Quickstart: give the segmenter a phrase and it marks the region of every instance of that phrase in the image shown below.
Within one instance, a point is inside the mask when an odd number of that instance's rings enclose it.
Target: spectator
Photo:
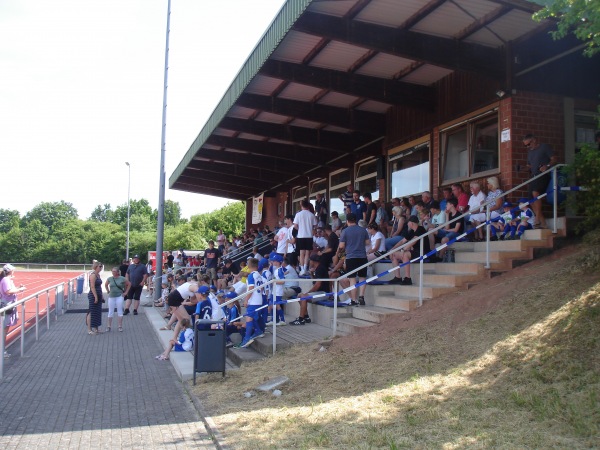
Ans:
[[[426,233],[425,229],[419,225],[419,220],[417,216],[411,215],[408,221],[408,231],[406,235],[394,248],[407,244],[404,248],[392,254],[392,265],[404,264],[421,256],[420,245],[420,241],[418,238]],[[389,283],[391,284],[412,285],[410,263],[404,266],[406,277],[395,276]],[[429,243],[429,239],[423,239],[423,256],[430,251]],[[398,274],[400,276],[400,268]]]
[[[17,294],[21,293],[26,290],[25,286],[21,285],[17,288],[14,283],[15,268],[10,264],[5,264],[0,272],[0,307],[5,307],[17,301]],[[18,308],[15,307],[10,310],[6,311],[2,325],[5,342],[8,330],[11,326],[18,324]],[[10,354],[6,351],[4,351],[4,358],[10,357]]]
[[[294,297],[301,292],[299,285],[299,276],[294,267],[289,263],[289,259],[287,257],[283,259],[283,266],[285,273],[285,277],[286,281],[284,282],[283,297],[285,299],[289,299]],[[289,281],[294,280],[296,281]]]
[[[140,257],[136,254],[133,258],[133,263],[129,265],[126,275],[127,280],[132,284],[127,294],[127,299],[125,305],[124,316],[129,314],[132,301],[134,309],[133,314],[137,315],[142,291],[148,275],[145,266],[140,263]]]
[[[468,209],[471,213],[465,217],[465,222],[470,224],[471,215],[477,214],[483,211],[480,206],[485,202],[485,196],[481,190],[480,184],[473,180],[470,184],[471,196],[468,203]],[[481,240],[476,235],[472,237],[476,240]]]
[[[458,201],[456,198],[452,198],[447,201],[447,209],[446,211],[448,220],[446,226],[442,229],[438,230],[437,236],[443,245],[462,234],[464,230],[464,222],[462,219],[451,222],[462,214],[457,209],[458,205]],[[446,250],[445,248],[439,251],[438,256],[439,259],[443,259]]]
[[[102,318],[102,305],[103,301],[102,286],[102,281],[100,274],[103,268],[103,264],[95,260],[93,260],[92,270],[89,274],[89,290],[88,295],[89,309],[87,318],[88,326],[88,335],[95,335],[102,332],[100,329]]]
[[[119,269],[121,276],[125,277],[127,270],[129,266],[130,262],[128,259],[124,259],[119,267]]]
[[[422,197],[422,201],[427,209],[430,209],[431,203],[433,200],[430,191],[424,191],[421,196]]]
[[[443,212],[447,211],[446,210],[446,206],[447,200],[448,200],[453,197],[452,188],[450,187],[444,187],[442,190],[442,199],[439,203],[439,209]]]
[[[390,237],[385,240],[385,245],[386,249],[390,249],[394,247],[397,243],[403,239],[403,235],[406,231],[406,222],[403,213],[402,207],[398,206],[394,206],[392,209],[392,215],[391,230]]]
[[[537,137],[532,134],[527,134],[523,139],[523,143],[528,150],[527,159],[527,164],[532,176],[535,176],[547,172],[545,175],[530,182],[529,187],[529,193],[531,198],[536,198],[546,191],[546,189],[551,179],[549,169],[556,164],[556,159],[551,145],[539,143]],[[540,228],[546,228],[546,224],[545,219],[542,214],[542,201],[534,201],[532,204],[533,210],[532,212],[535,218],[534,226]]]
[[[171,339],[168,346],[162,354],[158,355],[155,359],[160,360],[169,360],[169,356],[171,351],[183,351],[190,352],[193,348],[194,331],[191,327],[190,320],[188,319],[183,319],[181,322],[181,332],[178,339]]]
[[[206,272],[209,276],[211,280],[211,284],[217,284],[217,277],[216,270],[218,265],[220,261],[221,254],[219,250],[215,248],[214,241],[210,240],[208,243],[209,247],[205,250],[204,257],[204,265],[206,269]]]
[[[307,274],[308,271],[309,257],[313,247],[313,242],[312,238],[313,234],[313,229],[316,225],[316,220],[313,214],[310,213],[309,208],[310,203],[306,200],[301,200],[301,211],[297,213],[294,219],[294,226],[298,231],[296,242],[297,250],[299,250],[300,276]]]
[[[222,255],[225,249],[226,237],[222,229],[220,229],[217,236],[217,247],[219,251],[220,251]]]
[[[502,211],[502,198],[501,196],[503,192],[499,187],[499,182],[496,176],[487,178],[488,188],[488,194],[485,199],[485,203],[492,201],[495,203],[490,204],[490,219],[494,219],[500,216],[500,212]],[[475,227],[486,221],[486,212],[485,211],[475,214],[471,214],[470,221]],[[483,226],[475,231],[476,239],[482,241],[484,240],[483,233]]]
[[[352,185],[353,184],[348,184],[346,192],[339,196],[340,200],[343,202],[345,210],[350,207],[351,202],[352,204],[353,199],[353,195],[354,189]]]
[[[347,228],[342,231],[338,251],[344,250],[346,254],[346,268],[349,273],[368,263],[366,251],[366,246],[370,245],[370,240],[368,232],[363,228],[358,226],[356,222],[356,216],[352,213],[347,216]],[[352,299],[351,306],[365,305],[364,296],[366,285],[364,284],[358,288],[358,303],[356,300],[357,293],[355,288],[349,292]],[[365,281],[367,274],[367,268],[363,267],[359,271],[354,273],[353,277],[358,277],[359,281]]]
[[[370,193],[366,192],[363,196],[364,202],[367,207],[366,211],[365,218],[367,225],[371,223],[375,222],[377,213],[377,208],[376,204],[372,201],[372,197]]]
[[[327,271],[327,267],[320,261],[320,257],[317,255],[311,255],[310,260],[310,273],[317,279],[324,279],[329,278]],[[311,289],[304,293],[297,294],[299,298],[307,297],[323,293],[328,293],[330,289],[330,285],[329,281],[314,281]],[[311,322],[311,319],[308,314],[307,300],[299,300],[300,311],[299,316],[294,321],[290,322],[290,325],[304,325]]]
[[[370,236],[371,245],[367,253],[367,260],[371,261],[385,252],[385,239],[383,234],[380,232],[376,223],[370,223],[367,228],[367,230]]]
[[[236,348],[246,348],[257,338],[262,334],[260,330],[256,326],[258,319],[259,311],[256,310],[262,306],[262,297],[261,290],[257,289],[263,282],[262,278],[258,270],[258,260],[254,258],[250,258],[248,261],[248,266],[250,273],[247,278],[247,291],[253,291],[247,293],[242,306],[246,306],[246,331],[244,339]],[[314,221],[314,217],[311,213],[311,216]],[[308,211],[308,206],[304,210]]]
[[[316,193],[315,210],[315,214],[317,221],[317,226],[322,228],[327,224],[328,212],[327,207],[327,203],[323,195],[324,194]]]
[[[323,250],[327,245],[327,240],[325,237],[325,233],[323,229],[324,228],[318,228],[315,230],[315,234],[313,237],[313,242],[316,247],[314,250],[319,251]]]
[[[457,210],[462,214],[468,211],[468,207],[469,197],[464,191],[462,184],[458,183],[453,184],[451,189],[454,197],[458,199],[458,205]]]
[[[517,214],[514,220],[517,222],[516,231],[516,237],[513,231],[509,239],[520,239],[526,230],[533,229],[536,222],[536,217],[534,211],[529,207],[528,200],[524,198],[519,200],[519,208],[520,210]]]
[[[339,215],[337,211],[333,211],[331,214],[332,220],[331,224],[333,232],[335,232],[341,229],[342,227],[342,223],[340,219],[339,220]]]
[[[273,277],[276,281],[272,286],[273,300],[276,305],[275,308],[276,313],[275,316],[275,326],[281,326],[286,325],[284,314],[281,304],[276,303],[281,302],[283,298],[285,278],[285,268],[282,267],[283,261],[283,257],[278,254],[273,254],[270,258],[270,262],[272,263],[273,273]],[[270,304],[268,317],[266,325],[273,325],[272,308]]]
[[[110,332],[112,325],[112,319],[114,315],[115,307],[117,311],[118,332],[123,332],[123,310],[124,296],[131,286],[129,282],[125,277],[121,276],[118,267],[114,267],[112,270],[112,276],[107,279],[105,283],[105,288],[108,294],[108,308],[107,331]]]
[[[502,233],[501,238],[504,239],[509,235],[513,221],[515,217],[512,211],[512,203],[507,201],[502,204],[503,209],[503,213],[501,214],[499,219],[491,222],[491,233],[492,235],[490,239],[492,241],[498,241],[497,233],[500,232]],[[514,236],[514,230],[512,234]]]
[[[376,200],[374,201],[376,208],[376,214],[375,223],[378,225],[379,229],[386,238],[388,234],[388,228],[389,218],[386,210],[382,201],[380,200]],[[398,202],[399,204],[399,199]]]
[[[360,220],[366,220],[367,206],[365,202],[360,200],[360,195],[359,191],[353,191],[353,198],[350,204],[350,212],[355,215],[357,222]]]

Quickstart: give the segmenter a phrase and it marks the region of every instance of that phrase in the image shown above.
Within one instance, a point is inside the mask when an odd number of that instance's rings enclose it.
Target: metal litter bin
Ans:
[[[209,329],[214,324],[224,325],[223,321],[197,319],[194,325],[194,370],[193,383],[196,384],[196,373],[201,372],[221,372],[225,377],[226,355],[226,331],[223,329]]]
[[[77,289],[76,291],[78,295],[79,295],[83,293],[84,283],[84,275],[80,275],[77,279]]]

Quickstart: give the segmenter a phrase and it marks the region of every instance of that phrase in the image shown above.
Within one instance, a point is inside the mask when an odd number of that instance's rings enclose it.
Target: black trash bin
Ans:
[[[83,293],[84,283],[84,275],[80,275],[77,279],[77,289],[76,291],[78,295],[79,295]]]
[[[194,330],[195,330],[194,345],[194,370],[193,383],[196,384],[196,373],[201,372],[221,372],[225,377],[226,355],[226,331],[223,329],[210,329],[212,325],[217,324],[223,327],[224,321],[206,320],[197,319],[195,323]]]

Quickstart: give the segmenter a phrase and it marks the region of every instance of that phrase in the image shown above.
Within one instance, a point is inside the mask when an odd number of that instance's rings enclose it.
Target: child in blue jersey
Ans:
[[[240,319],[241,313],[241,308],[238,300],[225,307],[226,321],[226,337],[227,341],[226,346],[230,347],[234,345],[230,338],[232,334],[239,333],[243,339],[245,332],[244,322]],[[238,296],[233,292],[228,292],[223,297],[224,301],[228,301]]]
[[[246,331],[244,339],[240,344],[235,347],[240,348],[246,348],[256,339],[262,334],[260,330],[257,326],[258,317],[261,312],[257,310],[262,306],[262,293],[260,288],[263,283],[262,277],[258,271],[258,260],[255,258],[248,258],[247,265],[250,273],[247,277],[247,293],[244,302],[242,306],[246,306]]]
[[[191,351],[193,347],[194,336],[194,332],[191,326],[189,319],[185,318],[181,320],[181,331],[177,340],[171,339],[168,346],[163,353],[155,357],[155,359],[160,360],[169,360],[169,355],[171,351]]]
[[[204,285],[199,287],[196,293],[198,297],[198,302],[196,306],[195,315],[194,313],[195,319],[206,320],[212,320],[212,302],[209,297],[210,290],[209,286]],[[198,328],[200,330],[206,330],[210,329],[210,325],[199,325]]]
[[[259,261],[258,270],[260,273],[263,280],[262,296],[262,305],[264,308],[259,311],[259,315],[258,326],[261,331],[261,335],[264,335],[265,331],[266,324],[268,320],[268,310],[269,300],[271,296],[271,285],[264,285],[272,279],[272,274],[268,259],[264,258]]]
[[[515,220],[518,222],[517,227],[517,233],[516,237],[513,236],[514,239],[520,239],[525,231],[533,228],[535,221],[536,217],[531,208],[529,208],[528,200],[523,198],[519,200],[519,208],[520,210],[517,214]]]
[[[498,240],[497,232],[501,232],[502,234],[500,238],[503,239],[511,232],[511,227],[514,226],[513,220],[514,216],[512,210],[512,203],[508,202],[503,202],[503,212],[497,220],[491,220],[491,226],[490,231],[492,236],[490,240],[494,241]]]
[[[275,254],[269,257],[272,264],[273,278],[277,281],[272,285],[273,299],[275,303],[282,301],[286,270],[282,267],[283,259],[283,255]],[[283,308],[281,304],[276,304],[276,325],[286,325]],[[269,314],[270,318],[267,322],[267,325],[273,325],[272,312],[272,304],[269,308]]]

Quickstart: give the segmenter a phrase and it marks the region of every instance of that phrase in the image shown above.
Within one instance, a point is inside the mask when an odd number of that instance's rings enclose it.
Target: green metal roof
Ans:
[[[262,66],[291,28],[295,22],[313,0],[287,0],[243,66],[187,152],[169,179],[170,188],[182,174],[195,155],[215,129],[251,81],[257,74]]]

